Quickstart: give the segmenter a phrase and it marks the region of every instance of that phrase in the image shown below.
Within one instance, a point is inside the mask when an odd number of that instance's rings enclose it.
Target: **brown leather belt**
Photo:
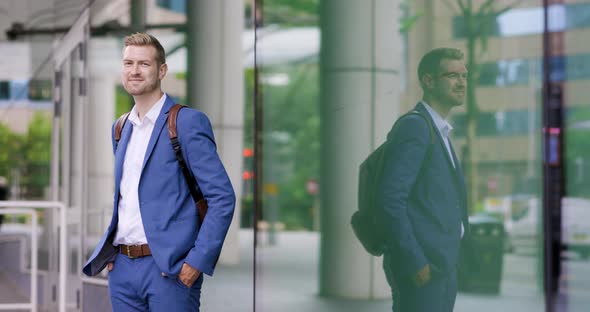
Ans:
[[[137,258],[151,255],[151,252],[148,244],[138,245],[126,245],[120,244],[119,246],[119,250],[121,254],[125,255],[130,258]]]

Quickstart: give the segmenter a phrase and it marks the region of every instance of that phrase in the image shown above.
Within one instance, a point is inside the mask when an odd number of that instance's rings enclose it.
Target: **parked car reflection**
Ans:
[[[566,197],[562,199],[562,242],[565,250],[573,252],[577,254],[584,260],[590,258],[590,200],[582,198],[574,198]]]
[[[505,251],[528,255],[536,255],[542,248],[543,233],[542,224],[542,207],[539,200],[536,196],[525,194],[519,194],[501,197],[488,197],[484,203],[484,210],[488,213],[496,216],[503,221],[506,233]],[[562,242],[564,250],[571,252],[583,259],[590,259],[590,200],[584,198],[564,197],[562,201]]]

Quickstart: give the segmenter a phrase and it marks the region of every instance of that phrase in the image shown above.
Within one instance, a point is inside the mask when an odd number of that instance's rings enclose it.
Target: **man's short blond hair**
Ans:
[[[165,57],[165,53],[164,49],[158,40],[153,36],[149,34],[145,33],[135,33],[125,37],[124,40],[124,47],[133,46],[153,46],[156,50],[156,60],[159,66],[166,63]]]

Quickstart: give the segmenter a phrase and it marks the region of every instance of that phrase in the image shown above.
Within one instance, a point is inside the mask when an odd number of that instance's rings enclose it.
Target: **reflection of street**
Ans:
[[[489,295],[470,293],[459,293],[457,300],[455,311],[477,311],[481,312],[492,311],[544,311],[544,301],[542,291],[542,279],[537,272],[536,258],[517,254],[505,254],[500,294],[498,295]]]
[[[562,261],[562,276],[560,280],[560,288],[561,296],[560,304],[569,309],[564,311],[590,311],[590,261],[580,259],[578,256],[572,253],[567,253]]]
[[[260,310],[293,312],[297,311],[326,312],[335,311],[342,312],[355,311],[378,312],[391,311],[391,299],[373,301],[326,298],[318,297],[318,275],[319,235],[314,232],[278,232],[277,245],[260,247],[257,251],[257,306]],[[458,293],[455,311],[460,312],[514,311],[533,312],[544,311],[544,302],[541,285],[536,272],[535,258],[531,256],[508,254],[504,257],[504,269],[500,296],[468,293]],[[207,311],[252,311],[252,240],[251,231],[241,230],[240,237],[242,263],[237,267],[220,266],[217,270],[214,278],[206,280],[207,286],[203,291],[203,309]],[[585,273],[589,282],[590,274]],[[228,299],[228,289],[232,299]],[[235,304],[239,303],[239,310]]]

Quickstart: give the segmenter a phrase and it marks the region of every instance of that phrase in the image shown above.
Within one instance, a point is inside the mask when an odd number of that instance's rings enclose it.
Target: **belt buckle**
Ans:
[[[128,258],[133,259],[138,257],[136,257],[131,255],[131,253],[130,246],[128,245],[126,245],[127,253]]]

